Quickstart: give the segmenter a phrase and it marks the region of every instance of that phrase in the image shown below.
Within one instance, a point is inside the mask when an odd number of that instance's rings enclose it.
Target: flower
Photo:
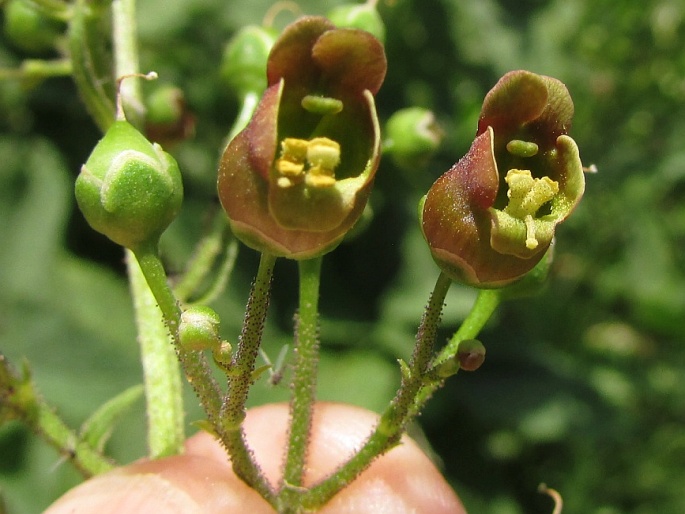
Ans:
[[[485,97],[479,120],[476,137],[468,153],[435,182],[423,200],[421,211],[422,229],[434,258],[443,271],[455,280],[479,287],[501,287],[522,277],[540,261],[553,241],[556,225],[568,217],[582,197],[584,190],[584,174],[576,142],[567,135],[573,114],[573,103],[566,87],[559,80],[525,71],[514,71],[505,75]],[[499,169],[505,170],[504,177],[500,177]]]
[[[382,44],[369,33],[355,29],[339,29],[323,17],[305,17],[287,27],[272,49],[267,64],[267,87],[250,122],[227,146],[219,166],[218,185],[219,196],[235,235],[252,248],[295,259],[303,259],[322,254],[336,247],[362,214],[368,198],[380,157],[380,134],[373,96],[379,89],[386,73],[386,61]]]

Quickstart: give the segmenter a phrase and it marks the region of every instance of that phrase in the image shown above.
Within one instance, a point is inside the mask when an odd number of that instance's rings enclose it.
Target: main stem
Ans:
[[[182,453],[184,440],[184,414],[182,400],[182,386],[178,361],[174,348],[170,341],[169,329],[163,320],[161,311],[132,252],[126,250],[126,258],[140,346],[147,408],[147,436],[149,457],[155,458]]]
[[[285,500],[303,487],[305,465],[310,438],[313,408],[316,397],[316,384],[319,356],[319,320],[318,307],[322,257],[312,259],[299,262],[299,309],[296,317],[295,336],[294,376],[292,382],[292,393],[290,407],[290,421],[287,451],[281,492]]]

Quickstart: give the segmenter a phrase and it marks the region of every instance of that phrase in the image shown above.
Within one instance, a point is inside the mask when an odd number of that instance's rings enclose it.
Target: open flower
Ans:
[[[556,226],[572,212],[584,193],[584,174],[576,143],[567,135],[573,114],[573,103],[565,86],[558,80],[524,71],[514,71],[505,75],[486,96],[481,113],[476,137],[468,153],[435,182],[424,199],[422,210],[422,229],[434,258],[444,272],[456,280],[479,287],[500,287],[520,278],[539,262],[552,242]]]
[[[366,204],[380,158],[380,136],[373,96],[380,88],[386,72],[386,61],[382,45],[369,33],[353,29],[339,29],[323,17],[304,17],[288,27],[274,45],[267,63],[267,88],[250,122],[228,145],[221,160],[218,181],[219,196],[235,234],[248,246],[280,256],[301,259],[323,254],[336,246],[359,218]]]

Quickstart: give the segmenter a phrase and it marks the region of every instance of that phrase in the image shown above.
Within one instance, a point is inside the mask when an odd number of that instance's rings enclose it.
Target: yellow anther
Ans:
[[[307,185],[311,187],[321,188],[330,187],[334,186],[336,181],[332,171],[327,174],[328,170],[312,168],[306,175],[305,180]]]
[[[310,141],[307,150],[307,159],[311,167],[321,167],[331,171],[340,163],[340,145],[336,142],[327,138],[315,138]]]
[[[282,158],[292,162],[300,163],[304,163],[305,159],[306,159],[309,142],[307,140],[292,138],[286,138],[281,142]]]
[[[277,161],[276,167],[279,173],[286,176],[292,177],[296,177],[300,175],[304,172],[304,163],[297,163],[286,160],[282,158]]]
[[[281,144],[282,151],[281,156],[275,163],[275,168],[278,173],[276,184],[281,188],[289,188],[304,181],[307,186],[317,188],[332,187],[336,183],[334,170],[340,162],[340,145],[331,139],[320,137],[309,141],[301,139],[285,138]]]

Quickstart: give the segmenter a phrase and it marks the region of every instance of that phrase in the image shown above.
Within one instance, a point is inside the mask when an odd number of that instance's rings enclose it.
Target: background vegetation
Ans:
[[[424,169],[401,170],[387,158],[381,165],[373,198],[375,217],[368,229],[324,259],[321,399],[347,401],[380,411],[398,382],[397,356],[408,356],[422,309],[437,274],[416,222],[416,204],[433,180],[468,150],[483,96],[505,71],[521,68],[557,77],[568,85],[577,107],[573,132],[585,164],[596,163],[600,173],[588,176],[586,196],[577,212],[559,229],[555,265],[548,289],[537,297],[504,304],[481,337],[489,351],[485,365],[475,373],[457,375],[435,398],[419,421],[425,435],[470,513],[551,513],[551,500],[535,491],[541,481],[562,492],[568,513],[685,513],[685,95],[685,4],[678,0],[400,0],[379,6],[387,27],[388,78],[377,100],[383,118],[402,106],[418,105],[434,109],[447,136],[437,156]],[[73,206],[73,180],[99,136],[77,96],[72,81],[63,77],[27,87],[19,81],[0,82],[0,350],[16,364],[29,360],[36,384],[72,425],[77,426],[102,402],[142,379],[121,250],[91,231]],[[238,107],[217,72],[226,40],[242,25],[260,22],[273,0],[146,0],[138,5],[143,69],[158,70],[161,80],[182,87],[197,121],[195,137],[174,149],[186,181],[187,198],[183,213],[162,242],[170,269],[180,271],[207,223],[207,210],[215,208],[216,161]],[[79,479],[47,446],[15,422],[0,428],[0,491],[11,513],[38,512]],[[295,299],[294,265],[282,261],[276,268],[276,291],[265,349],[273,358],[287,341]],[[236,338],[249,283],[256,268],[255,253],[243,248],[228,291],[213,305],[222,316],[224,337]],[[114,434],[110,451],[125,463],[145,453],[142,404]],[[474,294],[455,286],[448,298],[444,337],[456,329]],[[0,67],[15,67],[29,54],[4,39],[0,43]],[[252,404],[285,398],[285,387],[260,385],[253,391]],[[322,15],[340,1],[301,0],[302,12]],[[192,394],[188,393],[188,422],[201,417]],[[275,19],[278,27],[293,19],[284,12]]]

